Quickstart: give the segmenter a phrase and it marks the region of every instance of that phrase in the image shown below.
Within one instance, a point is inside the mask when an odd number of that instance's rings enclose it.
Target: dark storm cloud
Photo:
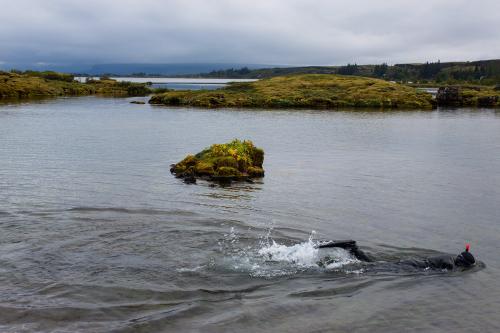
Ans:
[[[500,2],[496,0],[467,1],[463,0],[396,0],[375,1],[369,0],[331,1],[291,0],[244,1],[234,0],[89,0],[83,1],[61,0],[0,0],[0,65],[12,63],[53,63],[180,62],[218,62],[284,64],[325,64],[397,62],[407,62],[433,60],[468,60],[500,57]]]

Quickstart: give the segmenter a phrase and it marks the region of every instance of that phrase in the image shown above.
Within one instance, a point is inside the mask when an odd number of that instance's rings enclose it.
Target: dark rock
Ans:
[[[195,184],[196,182],[196,178],[193,176],[188,176],[184,177],[183,181],[187,184]]]
[[[498,101],[498,96],[482,96],[484,97],[479,97],[477,101],[477,105],[481,107],[491,107],[495,106]]]
[[[143,101],[134,101],[136,100],[129,102],[132,104],[145,104],[145,102]]]
[[[439,87],[436,97],[437,104],[441,106],[458,106],[462,105],[463,101],[461,87],[455,86],[449,86],[445,87]]]

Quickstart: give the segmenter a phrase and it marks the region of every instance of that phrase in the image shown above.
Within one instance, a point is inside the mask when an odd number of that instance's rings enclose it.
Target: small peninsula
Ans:
[[[264,152],[262,149],[255,147],[252,141],[248,140],[243,141],[237,139],[225,144],[214,144],[195,155],[188,155],[181,161],[176,164],[172,164],[170,170],[172,174],[179,178],[183,178],[186,183],[195,183],[197,178],[219,181],[246,180],[253,178],[259,178],[264,176],[263,164],[264,158]]]
[[[0,99],[21,99],[51,97],[64,96],[75,96],[98,95],[117,97],[140,96],[145,96],[151,93],[152,91],[147,84],[141,83],[121,82],[105,77],[98,80],[88,80],[84,83],[75,81],[73,75],[69,74],[53,72],[41,72],[29,71],[22,73],[0,71]]]
[[[396,109],[430,109],[435,105],[431,95],[411,87],[379,79],[362,77],[331,74],[307,74],[305,75],[293,75],[274,77],[253,82],[239,83],[231,83],[225,88],[209,91],[205,90],[197,91],[170,91],[152,96],[149,103],[173,106],[189,106],[211,108],[236,107],[285,108],[303,108],[326,109],[345,107],[362,107]]]

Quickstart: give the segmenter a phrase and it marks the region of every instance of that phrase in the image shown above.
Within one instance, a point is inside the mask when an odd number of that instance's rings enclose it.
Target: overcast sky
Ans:
[[[306,65],[332,65],[350,63],[391,63],[433,61],[470,60],[500,58],[500,0],[341,0],[143,0],[0,0],[0,64],[21,63],[133,63],[212,62]]]

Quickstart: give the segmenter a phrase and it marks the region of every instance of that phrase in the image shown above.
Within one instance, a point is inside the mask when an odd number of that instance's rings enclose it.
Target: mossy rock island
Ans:
[[[255,147],[252,141],[247,140],[241,141],[237,139],[225,144],[214,144],[195,155],[188,155],[181,161],[176,164],[172,164],[170,170],[172,174],[179,178],[183,178],[186,183],[195,183],[198,178],[212,181],[227,182],[242,180],[250,180],[253,178],[260,178],[264,176],[263,164],[264,158],[264,152],[262,149]]]
[[[210,108],[233,107],[288,108],[309,108],[318,109],[357,108],[365,107],[369,108],[402,109],[431,109],[434,105],[431,94],[423,92],[411,87],[378,79],[362,77],[330,74],[305,74],[274,77],[253,82],[237,83],[231,83],[227,87],[215,90],[187,91],[171,91],[152,96],[148,103],[173,106],[189,106]]]

